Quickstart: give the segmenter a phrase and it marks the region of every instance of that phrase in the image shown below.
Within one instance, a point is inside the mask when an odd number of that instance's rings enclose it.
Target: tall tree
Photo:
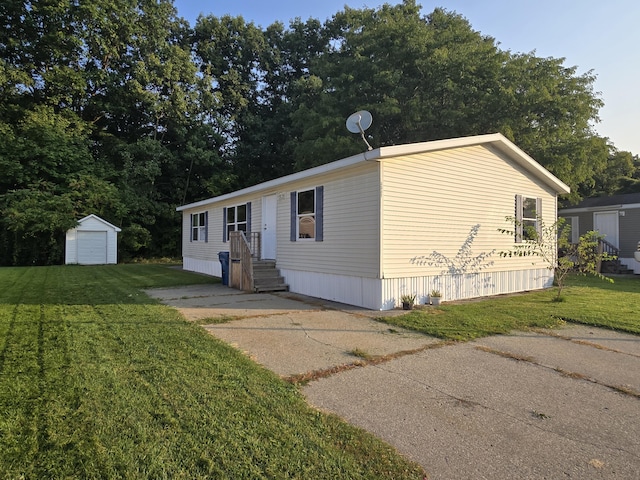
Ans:
[[[374,114],[370,143],[380,146],[501,131],[573,188],[573,196],[638,190],[638,158],[618,150],[592,130],[603,102],[593,90],[595,76],[564,65],[564,60],[499,50],[495,40],[474,30],[463,16],[439,8],[424,17],[414,0],[378,8],[344,9],[325,22],[295,19],[286,27],[279,21],[263,30],[239,17],[200,16],[193,28],[178,16],[171,0],[95,0],[91,2],[11,1],[0,3],[0,229],[0,264],[61,262],[61,234],[80,216],[96,212],[123,229],[120,258],[178,254],[180,221],[175,206],[263,181],[359,152],[366,148],[358,137],[347,132],[343,121],[354,111],[365,108]]]
[[[357,10],[348,8],[334,16],[327,24],[330,37],[326,55],[319,56],[309,78],[301,81],[295,118],[308,118],[308,130],[301,133],[295,149],[297,164],[301,167],[324,162],[341,154],[348,154],[363,150],[361,142],[344,129],[344,119],[353,111],[363,108],[373,112],[374,123],[370,131],[374,145],[380,146],[441,138],[466,134],[471,130],[482,133],[492,129],[491,118],[485,114],[491,91],[499,85],[500,68],[507,56],[498,50],[493,40],[473,31],[462,17],[437,9],[427,17],[422,17],[416,2],[407,0],[395,6],[385,5],[378,10],[370,9]]]
[[[438,9],[423,18],[414,0],[406,0],[399,5],[359,10],[346,8],[325,24],[328,39],[323,54],[315,57],[308,74],[294,82],[291,119],[295,130],[288,143],[298,169],[319,164],[363,150],[359,140],[345,131],[344,120],[350,112],[363,108],[374,114],[374,123],[369,131],[374,145],[379,146],[501,131],[571,186],[576,198],[584,185],[594,184],[595,178],[606,166],[609,150],[606,139],[598,137],[592,130],[602,103],[593,90],[594,74],[576,75],[576,67],[564,67],[564,59],[540,58],[533,54],[514,54],[500,50],[493,39],[473,30],[467,20],[457,14]]]
[[[319,20],[311,19],[305,22],[298,19],[291,21],[288,28],[278,22],[268,27],[264,32],[264,42],[259,58],[259,67],[261,74],[261,80],[257,85],[255,100],[238,114],[238,140],[233,151],[232,160],[238,180],[237,186],[250,185],[291,173],[295,170],[294,155],[293,149],[296,136],[300,130],[293,115],[295,106],[293,99],[296,94],[300,82],[309,77],[311,65],[325,50],[328,39],[325,34],[325,30]]]
[[[0,166],[5,174],[0,179],[0,209],[1,215],[0,243],[3,247],[0,254],[0,264],[39,264],[58,263],[62,262],[64,232],[75,225],[76,220],[90,211],[107,216],[124,208],[114,185],[96,176],[93,172],[86,127],[73,112],[65,110],[57,114],[52,107],[41,105],[29,110],[24,110],[20,118],[14,117],[13,124],[0,123]]]
[[[177,254],[177,240],[167,241],[168,236],[178,238],[179,217],[174,208],[184,201],[201,197],[228,180],[228,169],[220,157],[223,140],[210,128],[211,99],[191,57],[191,29],[179,18],[170,0],[101,0],[67,3],[44,0],[24,2],[4,2],[0,8],[3,20],[0,24],[0,105],[6,141],[0,141],[0,165],[7,168],[0,193],[1,225],[14,234],[3,239],[6,250],[24,254],[4,256],[2,263],[21,262],[30,255],[39,263],[60,262],[60,230],[73,225],[79,216],[102,212],[106,219],[123,228],[121,258],[142,255]],[[30,232],[37,231],[59,245],[55,254],[43,255],[43,240],[24,229],[28,222]],[[60,222],[43,215],[20,213],[22,207],[36,213],[39,205],[68,220]],[[97,188],[79,195],[75,188]]]
[[[606,167],[596,178],[594,184],[589,188],[583,188],[580,193],[585,196],[608,195],[612,195],[620,193],[633,193],[640,192],[640,159],[629,152],[623,151],[618,151],[615,147],[611,146],[611,152],[607,160]]]
[[[609,151],[607,140],[595,134],[592,125],[598,121],[598,113],[603,101],[593,92],[594,75],[590,72],[583,75],[576,75],[577,67],[564,67],[564,59],[540,58],[532,54],[513,54],[503,68],[503,82],[497,102],[502,113],[501,131],[572,188],[572,198],[577,199],[585,188],[593,188],[595,180],[606,168]]]

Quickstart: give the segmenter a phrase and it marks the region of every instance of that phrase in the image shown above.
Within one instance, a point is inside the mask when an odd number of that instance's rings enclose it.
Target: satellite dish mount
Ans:
[[[369,151],[373,149],[366,139],[364,132],[371,126],[372,122],[372,117],[371,113],[365,110],[361,110],[349,116],[349,117],[346,121],[346,126],[348,130],[352,133],[360,133],[361,137],[367,146]]]

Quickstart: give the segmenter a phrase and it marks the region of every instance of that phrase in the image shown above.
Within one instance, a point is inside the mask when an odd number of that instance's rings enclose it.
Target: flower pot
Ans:
[[[403,302],[402,305],[403,310],[412,310],[413,308],[413,304],[408,302]]]
[[[434,306],[439,306],[440,304],[441,297],[430,297],[431,303]]]

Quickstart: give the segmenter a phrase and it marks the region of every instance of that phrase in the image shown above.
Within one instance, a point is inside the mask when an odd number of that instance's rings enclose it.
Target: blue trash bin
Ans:
[[[229,281],[229,252],[219,252],[218,255],[222,270],[222,284],[228,287]]]

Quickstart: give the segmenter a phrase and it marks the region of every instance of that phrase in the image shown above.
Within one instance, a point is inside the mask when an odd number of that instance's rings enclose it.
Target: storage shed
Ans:
[[[500,229],[517,227],[505,217],[513,217],[522,224],[539,229],[540,217],[547,226],[556,221],[558,195],[569,193],[568,187],[500,133],[380,148],[213,198],[181,206],[183,263],[185,269],[217,276],[222,275],[218,252],[230,251],[230,287],[264,292],[258,284],[267,266],[275,270],[274,279],[281,278],[290,291],[376,310],[386,310],[399,306],[403,295],[415,295],[420,303],[425,303],[433,290],[438,290],[445,301],[545,288],[552,285],[553,274],[539,258],[503,257],[498,252],[511,250],[526,237],[522,230],[512,236],[500,233]]]
[[[65,252],[65,264],[71,264],[91,265],[108,264],[117,264],[117,233],[122,230],[92,213],[78,221],[78,226],[67,231],[66,235]]]

